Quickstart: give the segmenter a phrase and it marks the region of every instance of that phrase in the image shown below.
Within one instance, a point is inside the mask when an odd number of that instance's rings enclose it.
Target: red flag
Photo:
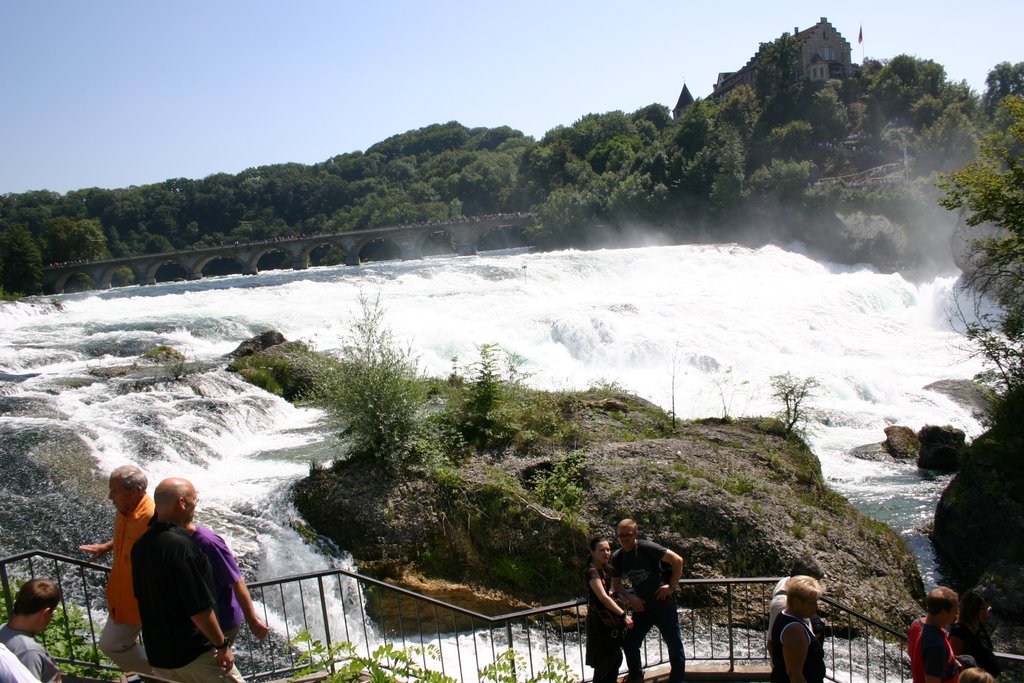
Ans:
[[[861,25],[858,37],[858,43],[861,44],[863,43],[863,32],[862,27]]]

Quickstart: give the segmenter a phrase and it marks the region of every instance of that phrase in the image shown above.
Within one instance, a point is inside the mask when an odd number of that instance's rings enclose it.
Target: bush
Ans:
[[[325,409],[331,419],[341,427],[352,456],[373,458],[390,471],[400,471],[417,459],[415,440],[421,426],[421,410],[425,404],[425,383],[419,379],[412,351],[398,347],[391,330],[384,325],[384,312],[378,299],[371,302],[360,296],[362,315],[356,321],[336,363],[323,361],[312,392],[312,401]]]

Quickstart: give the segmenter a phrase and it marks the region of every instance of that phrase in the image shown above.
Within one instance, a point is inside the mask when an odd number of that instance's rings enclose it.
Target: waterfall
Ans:
[[[523,358],[532,386],[568,390],[613,381],[630,390],[685,417],[774,413],[769,378],[784,371],[820,381],[810,439],[830,483],[862,509],[907,535],[928,577],[933,570],[930,546],[912,530],[929,517],[946,478],[919,473],[912,465],[857,460],[848,454],[853,447],[881,440],[888,424],[951,424],[974,436],[982,429],[968,408],[923,387],[938,379],[971,377],[981,368],[961,348],[945,314],[955,283],[954,275],[919,284],[865,267],[823,265],[787,249],[713,245],[533,254],[524,251],[270,273],[64,295],[59,308],[17,303],[0,306],[0,554],[38,546],[75,556],[77,545],[108,535],[113,512],[105,497],[105,475],[118,464],[137,463],[154,483],[167,476],[189,477],[201,492],[197,520],[223,534],[249,577],[260,578],[309,570],[340,561],[301,541],[287,490],[314,463],[332,458],[334,442],[316,410],[287,404],[226,372],[224,356],[245,338],[271,327],[323,351],[339,348],[364,296],[379,297],[395,337],[412,345],[424,373],[446,376],[454,362],[471,363],[482,343],[495,343]],[[212,369],[173,381],[154,370],[148,378],[117,371],[161,343]]]

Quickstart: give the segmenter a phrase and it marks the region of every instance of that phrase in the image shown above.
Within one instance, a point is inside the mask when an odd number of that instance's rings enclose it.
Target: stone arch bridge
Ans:
[[[424,245],[429,238],[446,234],[454,244],[457,255],[475,255],[481,238],[494,231],[525,227],[532,222],[533,213],[518,213],[479,216],[444,222],[382,227],[338,233],[300,236],[111,259],[51,265],[43,269],[43,284],[48,293],[62,293],[70,278],[78,274],[90,277],[97,289],[111,288],[115,273],[126,267],[131,269],[136,284],[155,284],[157,271],[164,265],[175,264],[182,268],[190,280],[202,279],[204,267],[218,259],[232,259],[239,265],[243,274],[257,274],[259,260],[270,252],[283,252],[296,270],[307,269],[312,251],[321,246],[340,247],[345,254],[345,265],[360,265],[362,249],[373,242],[389,242],[397,248],[401,259],[408,260],[422,258]]]

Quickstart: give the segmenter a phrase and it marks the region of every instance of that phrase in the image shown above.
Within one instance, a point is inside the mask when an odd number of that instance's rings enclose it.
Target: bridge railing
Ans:
[[[303,667],[302,655],[311,643],[298,637],[305,632],[325,646],[348,642],[359,655],[371,657],[374,650],[385,644],[414,651],[425,669],[437,670],[462,683],[477,683],[480,671],[510,648],[520,655],[526,670],[517,672],[521,681],[542,672],[549,657],[566,663],[579,681],[587,681],[591,672],[585,665],[585,600],[578,599],[492,617],[340,568],[335,568],[249,583],[250,594],[272,632],[265,641],[256,641],[244,626],[233,648],[240,671],[248,681],[286,678]],[[687,652],[687,671],[736,681],[744,670],[764,671],[771,665],[764,638],[771,592],[777,577],[682,580],[678,595],[680,623]],[[97,642],[105,616],[104,586],[109,568],[43,551],[34,551],[0,559],[0,586],[8,613],[19,581],[42,576],[58,583],[64,595],[59,617],[40,639],[64,668],[96,676],[111,676],[117,669],[98,652]],[[828,681],[910,681],[903,633],[872,620],[826,597],[821,604],[821,613],[829,627],[825,643]],[[667,665],[667,654],[655,629],[641,651],[647,670]],[[1008,665],[1024,662],[1020,657],[1006,656]],[[440,654],[432,657],[424,646]]]

